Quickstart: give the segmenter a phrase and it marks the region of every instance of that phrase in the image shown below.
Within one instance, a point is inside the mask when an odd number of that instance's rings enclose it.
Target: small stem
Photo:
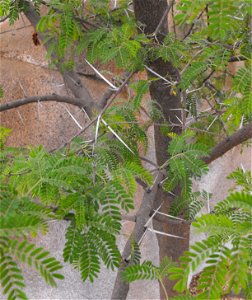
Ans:
[[[29,190],[25,195],[26,196],[28,196],[36,186],[42,182],[41,177]]]
[[[166,300],[170,300],[169,299],[167,292],[163,283],[162,279],[161,278],[159,279],[158,280],[165,294],[165,296]]]

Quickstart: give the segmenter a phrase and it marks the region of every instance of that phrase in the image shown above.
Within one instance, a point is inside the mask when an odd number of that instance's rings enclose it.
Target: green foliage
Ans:
[[[146,261],[141,264],[134,264],[127,267],[123,274],[124,279],[129,282],[132,282],[138,280],[161,280],[166,277],[167,277],[170,272],[170,269],[174,267],[175,264],[167,257],[164,257],[162,261],[160,263],[160,267],[157,267],[153,265],[151,261]]]
[[[9,22],[12,25],[19,17],[19,13],[25,11],[27,7],[28,3],[25,1],[20,0],[16,1],[6,0],[2,0],[0,4],[0,17],[8,16]],[[42,1],[38,0],[34,2],[40,3]]]
[[[184,72],[182,75],[181,82],[179,86],[184,90],[191,86],[191,85],[199,75],[203,76],[202,75],[207,69],[208,65],[204,62],[193,62]]]
[[[180,213],[185,208],[189,209],[186,213],[190,220],[194,216],[202,206],[202,202],[199,198],[200,194],[197,193],[195,194],[192,193],[192,178],[193,176],[197,177],[200,176],[207,171],[207,167],[201,159],[201,157],[207,156],[208,150],[203,144],[195,143],[189,143],[189,139],[192,138],[192,133],[188,132],[174,137],[170,143],[168,148],[169,160],[164,164],[168,166],[168,176],[163,182],[163,187],[166,191],[170,192],[179,184],[181,188],[181,197],[175,201],[172,210],[174,214]]]
[[[252,178],[251,173],[240,168],[238,168],[230,174],[228,174],[230,175],[226,178],[234,180],[237,186],[242,186],[244,191],[247,192],[251,191],[252,189]]]
[[[135,83],[131,84],[131,88],[136,92],[136,95],[133,101],[134,103],[134,107],[135,109],[139,109],[141,105],[141,102],[143,97],[149,90],[149,82],[145,80],[140,80]]]
[[[131,69],[138,65],[140,59],[139,55],[141,48],[141,43],[146,43],[149,41],[141,34],[137,34],[136,27],[134,23],[128,22],[119,27],[114,26],[111,31],[106,28],[98,29],[94,31],[91,31],[85,35],[80,49],[82,51],[87,49],[87,59],[91,62],[95,62],[97,59],[103,63],[109,62],[113,60],[120,69],[127,65],[128,69]]]
[[[42,247],[38,248],[28,240],[24,238],[21,242],[20,239],[10,239],[6,237],[0,236],[0,249],[1,257],[0,262],[1,278],[0,278],[3,289],[3,293],[8,295],[8,299],[27,299],[26,295],[22,290],[25,286],[24,279],[22,275],[22,272],[18,265],[16,261],[25,263],[29,266],[35,268],[39,272],[41,276],[46,282],[52,286],[56,286],[56,279],[61,279],[65,278],[60,274],[56,272],[61,269],[62,265],[54,258],[49,256],[49,252],[44,250]]]
[[[233,90],[239,94],[225,100],[225,104],[227,108],[225,112],[224,117],[230,125],[232,129],[237,127],[240,123],[242,119],[244,123],[251,121],[252,111],[252,75],[251,69],[250,67],[246,68],[240,68],[234,77],[233,82]]]
[[[52,286],[56,286],[55,279],[63,279],[64,277],[60,274],[56,273],[62,268],[62,266],[59,261],[52,257],[49,257],[49,252],[44,250],[42,247],[36,247],[36,245],[27,240],[20,241],[18,240],[5,240],[8,244],[7,249],[9,249],[9,253],[14,257],[15,257],[20,261],[24,263],[28,264],[28,266],[33,267],[37,270],[47,283]]]
[[[177,70],[172,74],[162,74],[171,84],[171,95],[181,94],[190,122],[186,122],[196,133],[186,131],[179,136],[168,134],[172,139],[168,148],[169,159],[160,168],[166,168],[168,175],[162,183],[166,192],[172,192],[175,187],[181,188],[181,196],[174,200],[169,213],[193,221],[200,210],[210,197],[206,192],[192,192],[192,177],[199,177],[208,170],[201,159],[220,138],[251,121],[252,112],[251,85],[251,49],[249,20],[251,16],[249,1],[237,0],[180,0],[173,11],[175,23],[185,27],[186,37],[180,37],[175,30],[164,37],[162,43],[153,35],[143,35],[142,24],[138,24],[130,7],[131,1],[118,1],[118,7],[113,10],[109,0],[70,0],[64,1],[55,0],[47,2],[47,13],[41,17],[36,29],[42,33],[48,50],[48,57],[62,70],[75,68],[75,61],[81,61],[84,55],[91,63],[106,64],[111,63],[126,71],[141,71],[158,59],[162,63],[170,62]],[[120,254],[116,244],[116,238],[121,228],[121,214],[133,209],[133,199],[137,189],[136,177],[151,187],[153,178],[141,165],[139,150],[147,150],[146,128],[156,121],[166,136],[170,129],[158,103],[152,100],[147,114],[149,119],[143,126],[139,126],[139,114],[144,96],[156,79],[140,80],[129,85],[135,92],[127,103],[117,99],[102,117],[105,123],[97,124],[100,136],[94,144],[75,140],[68,149],[49,153],[42,147],[31,149],[17,149],[5,147],[8,130],[0,129],[1,165],[0,225],[1,281],[4,293],[11,299],[26,299],[22,289],[25,284],[18,262],[26,263],[38,271],[46,282],[54,286],[62,276],[57,273],[62,266],[42,248],[38,248],[30,241],[37,233],[46,233],[49,221],[66,219],[71,221],[66,233],[66,242],[63,255],[64,259],[80,271],[82,279],[92,281],[98,276],[101,262],[113,270],[119,266]],[[124,274],[126,280],[151,279],[159,280],[162,286],[162,279],[172,272],[171,278],[178,280],[175,288],[179,291],[186,290],[188,277],[202,262],[206,263],[199,282],[200,299],[217,299],[222,296],[225,283],[237,293],[242,289],[249,295],[249,282],[251,231],[251,175],[238,169],[229,176],[244,188],[241,192],[233,192],[215,207],[214,213],[202,216],[193,223],[196,229],[209,235],[207,239],[194,245],[181,259],[182,265],[175,269],[168,259],[162,261],[158,269],[149,262],[140,263],[140,249],[136,242],[132,242],[131,262]],[[25,12],[30,4],[26,1],[1,0],[0,18],[7,16],[11,25],[18,19],[21,12]],[[243,67],[239,67],[237,72],[231,75],[228,69],[228,63],[239,59],[246,60]],[[40,13],[41,0],[35,0],[30,3]],[[232,77],[232,87],[227,89],[227,82]],[[210,110],[202,111],[206,106],[205,99]],[[182,299],[193,299],[189,295]],[[3,93],[0,87],[0,98]]]
[[[210,201],[210,194],[205,191],[201,191],[203,192],[192,192],[187,196],[178,197],[172,204],[170,209],[170,213],[175,216],[182,215],[183,215],[186,220],[193,221],[202,208]]]
[[[180,12],[176,17],[176,21],[180,24],[186,24],[199,23],[198,28],[197,34],[206,35],[210,37],[211,39],[221,41],[227,41],[231,37],[237,34],[237,31],[242,27],[243,23],[243,19],[244,15],[249,12],[249,1],[229,0],[231,1],[219,0],[215,0],[210,3],[206,0],[197,0],[192,2],[187,0],[180,0],[177,8]],[[202,12],[203,17],[204,10],[206,10],[205,14],[208,16],[207,23],[203,25],[203,22],[199,22],[199,16]]]
[[[0,141],[1,151],[5,150],[4,149],[4,145],[6,142],[7,138],[9,135],[11,131],[12,130],[1,126],[0,129]]]
[[[163,282],[164,278],[169,276],[168,275],[170,274],[170,270],[175,267],[175,263],[172,262],[170,258],[166,257],[164,257],[160,263],[159,267],[154,266],[151,261],[145,261],[141,264],[131,264],[127,267],[123,273],[123,279],[128,282],[132,282],[138,280],[158,280],[166,296],[166,299],[168,299],[168,296],[165,288]]]
[[[0,85],[0,98],[3,98],[4,94],[4,91],[2,87]]]
[[[119,233],[118,229],[114,228],[110,218],[105,216],[101,216],[92,221],[89,230],[83,233],[83,231],[77,228],[73,221],[68,228],[66,236],[67,240],[64,250],[64,260],[70,262],[80,271],[83,282],[88,278],[92,282],[99,272],[100,268],[100,257],[108,268],[114,269],[114,268],[119,266],[120,254],[117,248],[114,234]]]
[[[171,300],[192,300],[196,299],[196,298],[190,295],[182,295],[184,296],[180,296],[172,297]]]
[[[3,248],[1,247],[0,246],[1,256],[0,263],[1,281],[1,285],[3,289],[3,294],[8,294],[8,299],[27,299],[27,297],[23,291],[21,289],[25,287],[24,280],[21,271],[18,267],[16,262],[9,255],[5,253]],[[1,245],[2,247],[2,242]]]
[[[216,205],[214,209],[215,214],[207,214],[197,218],[193,225],[198,232],[204,232],[208,234],[208,238],[191,246],[190,251],[184,253],[184,256],[180,257],[181,263],[181,267],[170,270],[173,274],[169,278],[177,281],[175,288],[177,291],[182,292],[187,288],[189,274],[194,273],[200,265],[204,262],[206,265],[200,275],[199,283],[197,287],[199,294],[196,298],[203,299],[220,299],[224,292],[229,293],[232,289],[236,295],[242,290],[247,291],[250,284],[250,275],[251,269],[250,260],[251,250],[249,245],[251,245],[251,225],[252,197],[250,192],[246,192],[247,181],[245,183],[244,191],[231,193],[227,198]],[[237,176],[240,172],[239,170],[234,172],[231,176]]]
[[[252,91],[251,93],[252,87],[252,73],[250,68],[243,68],[239,69],[234,78],[234,90],[243,95],[242,101],[241,102],[242,108],[241,108],[244,113],[248,118],[251,117],[252,109]]]
[[[108,120],[108,123],[115,132],[123,139],[133,152],[132,154],[122,143],[117,140],[116,142],[110,140],[109,146],[116,156],[121,156],[121,153],[123,153],[123,157],[129,161],[139,161],[137,154],[140,147],[147,151],[147,138],[146,133],[143,126],[139,125],[135,109],[136,101],[135,103],[134,99],[132,103],[117,103],[107,111],[105,120]],[[103,148],[107,147],[103,143]]]
[[[230,17],[230,16],[234,15],[234,12],[238,13],[239,16],[240,12],[240,6],[242,2],[242,1],[233,0],[229,1],[228,6],[226,2],[227,1],[219,0],[215,0],[212,5],[209,6],[209,12],[208,14],[209,18],[208,20],[209,24],[207,32],[211,34],[209,35],[214,39],[223,40],[227,39],[227,34],[233,34],[238,28],[239,30],[239,24],[240,22],[235,19]]]
[[[131,265],[135,265],[140,264],[141,254],[140,248],[137,242],[133,240],[131,244],[132,250],[131,248],[130,264]]]
[[[66,242],[63,255],[65,262],[69,262],[80,271],[82,279],[93,281],[99,274],[101,261],[109,268],[113,270],[119,266],[121,257],[116,242],[116,237],[119,233],[121,228],[121,211],[127,212],[134,207],[133,198],[136,191],[136,184],[135,177],[139,178],[150,186],[153,178],[141,165],[138,156],[132,153],[117,139],[109,141],[101,138],[96,144],[94,153],[91,146],[76,141],[73,148],[63,150],[53,153],[48,153],[42,146],[21,152],[17,155],[9,155],[3,156],[2,177],[2,193],[0,199],[1,203],[0,207],[1,223],[0,236],[6,243],[10,256],[33,267],[38,270],[43,278],[51,285],[55,285],[55,279],[62,279],[61,275],[56,272],[61,266],[55,259],[48,257],[49,253],[41,248],[37,248],[27,240],[40,232],[46,233],[48,226],[48,221],[53,220],[70,219],[71,223],[66,232]],[[4,144],[9,130],[1,130],[2,149],[7,149]],[[140,251],[135,247],[136,262]],[[124,135],[125,131],[123,126],[119,126]],[[106,156],[101,150],[107,149]],[[18,285],[14,281],[13,288]],[[134,149],[133,145],[131,140],[130,146]],[[5,281],[1,284],[5,286]],[[136,129],[139,127],[134,124]]]
[[[127,267],[123,274],[126,281],[131,282],[138,280],[157,280],[158,278],[157,272],[158,268],[154,266],[153,266],[152,262],[148,261],[144,261],[141,265],[134,265]]]
[[[1,225],[0,235],[3,236],[10,236],[8,237],[17,236],[21,236],[29,234],[34,234],[37,230],[41,230],[46,231],[46,224],[41,223],[41,219],[35,216],[24,216],[23,215],[22,220],[19,215],[9,215],[7,216],[2,216],[0,225]]]
[[[170,61],[176,67],[180,67],[181,65],[181,61],[186,55],[186,51],[188,47],[186,44],[179,40],[175,38],[174,34],[169,34],[164,38],[164,42],[156,49],[152,49],[153,53],[153,55],[152,53],[154,59],[159,57],[162,58],[165,62]]]
[[[37,30],[47,35],[47,38],[50,42],[50,46],[48,50],[48,54],[51,54],[54,63],[58,63],[63,57],[65,60],[62,64],[61,68],[65,69],[64,68],[72,66],[73,68],[73,54],[72,49],[75,43],[81,38],[82,34],[81,24],[79,21],[79,15],[81,11],[80,5],[80,1],[65,1],[61,2],[56,0],[50,1],[48,14],[41,17],[37,25]]]
[[[29,196],[25,196],[19,195],[15,185],[12,185],[9,176],[14,176],[12,172],[13,154],[17,154],[11,150],[5,147],[6,139],[10,131],[2,127],[0,139],[1,149],[1,173],[0,180],[1,184],[0,205],[0,278],[3,294],[7,295],[9,299],[27,299],[26,295],[22,290],[25,286],[22,270],[19,266],[20,261],[24,263],[38,271],[43,279],[52,286],[56,286],[56,279],[63,279],[63,276],[56,272],[63,267],[55,258],[49,256],[49,252],[43,249],[42,247],[38,248],[29,240],[39,232],[45,233],[48,227],[47,222],[54,215],[51,211],[40,203],[34,200]],[[20,176],[19,172],[14,175]],[[18,156],[22,151],[18,152]]]

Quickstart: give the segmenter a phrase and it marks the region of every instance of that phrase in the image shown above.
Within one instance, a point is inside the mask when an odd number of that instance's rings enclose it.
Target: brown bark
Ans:
[[[26,105],[31,103],[46,102],[54,101],[57,102],[61,102],[71,104],[85,109],[86,107],[85,101],[82,100],[84,99],[77,98],[73,98],[65,96],[55,95],[57,94],[51,94],[53,95],[36,96],[28,97],[23,99],[19,99],[11,102],[3,103],[5,104],[0,104],[0,112],[16,108],[20,106]]]
[[[189,243],[190,224],[186,224],[162,223],[155,220],[154,219],[153,224],[156,230],[183,237],[186,239],[178,239],[166,236],[157,235],[159,246],[159,251],[160,261],[165,256],[171,257],[173,261],[178,261],[179,256],[186,250],[188,249]],[[162,80],[156,80],[151,83],[150,88],[150,94],[152,99],[156,100],[167,122],[171,124],[179,124],[179,120],[183,120],[182,113],[182,103],[181,99],[182,95],[179,94],[175,96],[171,92],[171,88]],[[146,34],[151,34],[155,31],[168,7],[167,0],[134,0],[134,7],[136,19],[142,23]],[[169,138],[163,135],[159,126],[155,124],[154,131],[157,164],[162,165],[168,158],[167,150],[169,143]],[[157,59],[148,66],[163,77],[167,77],[174,80],[179,81],[179,73],[170,62],[165,62],[161,59]],[[173,199],[169,194],[160,189],[158,189],[155,200],[154,206],[157,207],[163,202],[160,211],[166,213],[168,212]],[[168,33],[168,21],[166,16],[158,35],[159,42],[162,42],[163,36]],[[165,282],[165,287],[169,296],[175,295],[172,289],[174,283],[166,279]],[[182,131],[180,126],[173,126],[172,131],[178,134]],[[160,291],[162,299],[166,298],[161,287]],[[179,194],[179,189],[177,189],[176,193]],[[154,77],[151,73],[150,76]]]
[[[252,138],[252,122],[250,122],[244,127],[243,127],[235,132],[235,133],[228,137],[223,140],[213,148],[209,156],[202,158],[203,161],[208,164],[222,156],[234,147]]]

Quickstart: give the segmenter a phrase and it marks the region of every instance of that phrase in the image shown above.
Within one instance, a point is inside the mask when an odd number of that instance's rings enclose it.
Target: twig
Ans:
[[[109,88],[104,94],[100,102],[99,103],[99,107],[101,108],[105,107],[107,103],[110,98],[116,91],[115,89],[111,89]],[[123,81],[123,80],[127,78],[127,77],[130,73],[129,72],[125,72],[122,78],[122,83]]]
[[[0,19],[0,23],[2,23],[8,19],[9,17],[9,15],[6,16]]]
[[[190,35],[195,25],[195,23],[194,21],[186,34],[183,39],[184,40]],[[205,8],[199,15],[196,19],[197,20],[202,16],[205,10]]]
[[[172,0],[170,4],[170,5],[167,6],[166,10],[165,10],[163,15],[152,36],[158,36],[156,35],[160,32],[159,31],[165,20],[165,19],[167,16],[175,1],[176,0]]]
[[[172,5],[172,17],[173,27],[175,38],[177,38],[176,26],[174,18],[174,2]]]
[[[212,70],[206,78],[202,81],[202,85],[206,83],[215,72],[215,70]]]
[[[156,167],[158,167],[158,165],[152,161],[144,157],[140,156],[139,157],[140,159]]]
[[[134,73],[135,72],[130,72],[129,74],[118,89],[116,91],[112,97],[106,104],[102,110],[101,109],[100,115],[103,115],[104,113],[107,109],[112,103],[116,97],[117,97],[128,82]]]
[[[235,62],[244,61],[248,60],[248,58],[242,55],[238,56],[234,56],[229,59],[229,62]]]
[[[65,105],[64,107],[65,109],[71,118],[77,126],[81,129],[82,129],[82,127],[73,115]]]
[[[151,228],[147,228],[148,231],[158,234],[167,236],[180,239],[186,239],[186,238],[175,235],[169,234],[165,232],[160,232],[162,231],[155,230]]]
[[[170,81],[156,72],[147,66],[145,65],[143,66],[151,73],[155,75],[159,78],[163,80],[169,84],[170,86],[171,84],[171,86],[176,84],[177,82],[178,81],[172,82]]]
[[[0,34],[2,34],[15,31],[24,29],[28,27],[31,27],[33,25],[27,25],[20,27],[16,29],[12,29],[0,32]]]

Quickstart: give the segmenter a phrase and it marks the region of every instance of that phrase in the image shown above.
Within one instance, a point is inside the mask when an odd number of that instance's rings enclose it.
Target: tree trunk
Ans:
[[[153,224],[156,230],[184,237],[184,239],[180,239],[159,235],[157,236],[159,245],[159,249],[160,261],[165,256],[171,257],[173,261],[178,261],[179,256],[189,247],[189,240],[190,226],[186,224],[165,224],[154,221]],[[162,79],[151,82],[150,91],[151,98],[157,102],[159,107],[162,111],[164,117],[169,124],[179,124],[179,119],[182,120],[182,96],[179,92],[176,96],[171,91],[171,87],[166,84]],[[168,7],[167,0],[134,0],[134,8],[136,19],[143,24],[145,34],[151,34],[155,31]],[[162,165],[168,158],[167,150],[169,143],[169,138],[161,133],[160,126],[155,125],[154,132],[156,156],[158,165]],[[152,70],[164,77],[178,81],[179,79],[179,73],[170,62],[165,62],[161,59],[158,59],[149,65]],[[160,188],[156,194],[155,207],[157,207],[162,203],[163,203],[160,210],[162,212],[167,213],[174,198]],[[162,42],[164,35],[168,33],[168,21],[166,15],[157,35],[159,42]],[[172,288],[174,283],[165,279],[165,287],[169,296],[171,296],[175,294]],[[182,128],[177,126],[170,129],[177,134],[181,133]],[[161,287],[161,299],[166,299]],[[179,189],[177,189],[174,194],[179,194]],[[153,73],[149,75],[153,78]]]

